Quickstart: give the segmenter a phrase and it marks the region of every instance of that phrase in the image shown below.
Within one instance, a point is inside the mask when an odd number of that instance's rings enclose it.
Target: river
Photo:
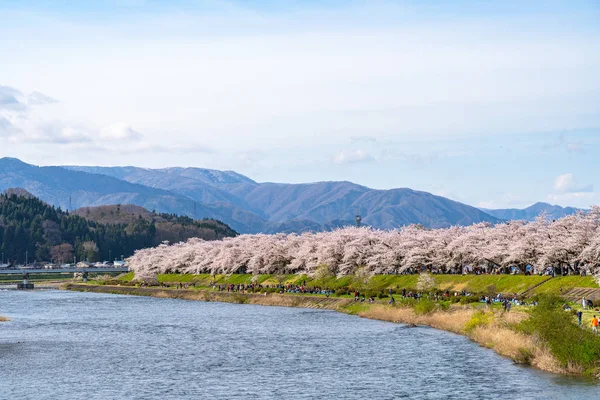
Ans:
[[[12,318],[9,323],[0,323],[0,399],[314,399],[318,398],[353,399],[600,399],[600,386],[594,381],[562,377],[518,365],[470,342],[467,338],[425,327],[410,328],[396,324],[365,319],[329,311],[204,302],[49,290],[30,291],[0,290],[0,314]]]

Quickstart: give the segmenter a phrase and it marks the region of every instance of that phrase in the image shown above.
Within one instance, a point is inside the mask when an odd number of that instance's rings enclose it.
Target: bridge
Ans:
[[[49,269],[0,269],[0,275],[34,274],[57,273],[81,273],[85,272],[92,273],[99,273],[122,272],[129,272],[128,267],[89,267],[85,268],[71,268]]]
[[[87,282],[88,274],[90,273],[121,273],[129,271],[128,267],[89,267],[85,268],[71,268],[49,269],[35,269],[31,268],[11,269],[0,269],[0,275],[22,275],[23,282],[17,284],[17,289],[34,289],[34,284],[29,282],[29,275],[67,273],[81,273],[84,282]]]

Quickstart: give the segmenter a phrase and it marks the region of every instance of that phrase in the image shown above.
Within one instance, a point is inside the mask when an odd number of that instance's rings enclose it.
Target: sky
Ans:
[[[411,187],[484,208],[521,208],[540,201],[583,208],[600,202],[600,1],[454,1],[228,0],[116,1],[26,1],[0,0],[0,157],[16,157],[35,165],[132,165],[151,168],[178,166],[234,170],[258,181],[293,183],[344,180],[379,189]]]

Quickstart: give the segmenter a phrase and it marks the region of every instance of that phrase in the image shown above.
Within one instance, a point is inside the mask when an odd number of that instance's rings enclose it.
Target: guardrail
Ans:
[[[98,268],[93,267],[89,268],[77,268],[45,269],[0,269],[0,274],[8,275],[11,274],[17,275],[18,274],[33,274],[56,273],[60,273],[93,272],[97,273],[118,272],[129,272],[129,268],[125,267],[117,268]]]

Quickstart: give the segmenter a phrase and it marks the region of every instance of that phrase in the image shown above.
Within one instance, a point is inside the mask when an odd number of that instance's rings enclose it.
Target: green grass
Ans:
[[[464,289],[474,293],[482,293],[486,292],[488,287],[494,285],[497,292],[518,294],[539,283],[545,280],[547,277],[540,276],[510,275],[437,275],[435,278],[439,288],[443,290],[458,291]]]
[[[561,289],[564,292],[575,287],[586,288],[600,288],[592,276],[587,276],[583,277],[577,276],[567,276],[565,277],[557,277],[550,280],[532,291],[535,294],[544,294],[561,295]]]
[[[360,312],[365,311],[369,309],[370,305],[369,303],[353,302],[343,307],[344,312],[345,312],[351,315],[358,315]]]
[[[404,289],[416,291],[419,275],[376,275],[367,280],[352,275],[340,277],[331,276],[318,279],[314,279],[306,275],[262,275],[254,276],[250,274],[217,275],[203,274],[162,274],[157,277],[159,282],[174,283],[195,283],[199,286],[207,286],[212,282],[219,284],[250,284],[254,282],[264,285],[274,286],[281,283],[302,285],[305,281],[307,286],[316,286],[338,290],[343,289],[351,291],[356,290],[373,294],[386,293],[391,288],[397,291]],[[474,293],[487,293],[489,288],[493,287],[496,292],[511,294],[518,294],[548,279],[548,276],[500,275],[433,275],[437,284],[435,289],[452,292],[465,290]],[[573,287],[598,287],[597,283],[590,277],[569,276],[550,279],[534,290],[532,294],[560,294],[560,288],[564,291]],[[133,279],[133,273],[128,273],[118,278],[126,283]]]
[[[573,363],[582,367],[585,374],[591,375],[595,373],[599,366],[600,354],[600,337],[588,329],[583,329],[577,326],[573,312],[561,310],[561,305],[565,302],[558,297],[544,295],[539,298],[538,306],[531,309],[529,318],[518,325],[518,329],[529,335],[536,335],[546,342],[553,354],[563,366]]]
[[[125,282],[129,282],[132,281],[135,276],[133,272],[129,272],[124,274],[123,274],[118,277],[118,280]]]

